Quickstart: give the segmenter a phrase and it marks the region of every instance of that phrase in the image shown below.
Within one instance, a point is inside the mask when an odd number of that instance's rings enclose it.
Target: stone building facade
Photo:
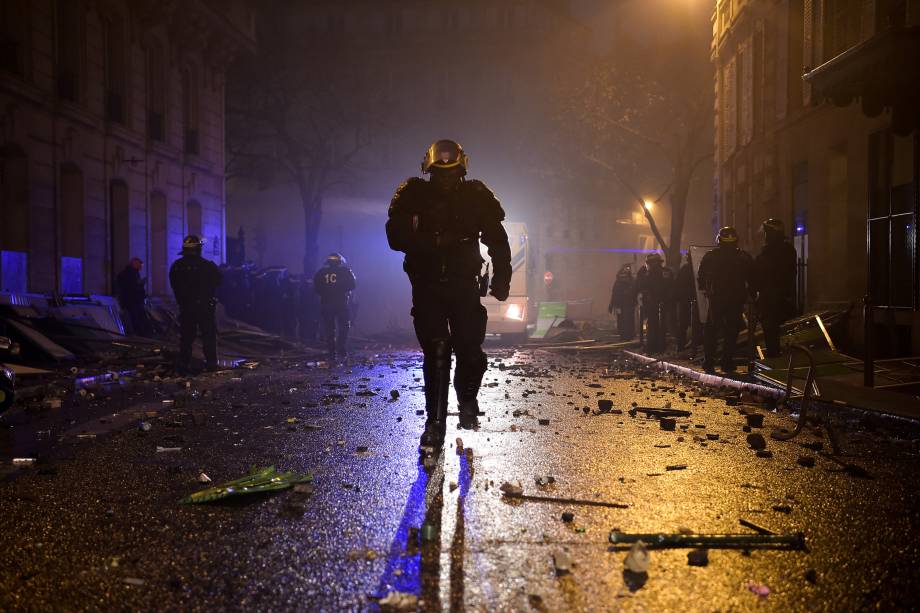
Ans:
[[[252,16],[244,0],[0,0],[0,233],[0,291],[77,294],[110,293],[114,276],[134,255],[144,259],[149,293],[168,295],[167,271],[188,232],[206,237],[206,256],[219,262],[224,259],[224,76],[234,55],[252,49],[255,43]]]
[[[767,217],[781,218],[791,232],[800,260],[799,305],[802,310],[855,306],[853,321],[859,321],[862,298],[868,294],[882,313],[883,354],[917,353],[920,348],[917,252],[918,161],[920,154],[917,125],[907,118],[899,100],[910,101],[908,85],[880,100],[884,82],[917,83],[918,33],[920,29],[920,2],[911,0],[718,0],[713,15],[712,59],[714,64],[716,161],[715,168],[715,213],[721,223],[737,226],[745,248],[756,251],[759,246],[758,226]],[[868,48],[876,53],[861,74],[849,74],[837,80],[857,87],[832,89],[823,85],[823,75]],[[886,43],[892,33],[913,41],[914,47]],[[853,325],[854,338],[861,339],[861,324]]]

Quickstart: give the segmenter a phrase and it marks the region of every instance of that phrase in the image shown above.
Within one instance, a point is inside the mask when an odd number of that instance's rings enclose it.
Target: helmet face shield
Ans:
[[[182,246],[182,250],[179,254],[190,252],[200,252],[204,244],[205,240],[195,235],[188,235],[183,239]]]
[[[717,243],[720,245],[724,244],[727,245],[733,245],[737,243],[739,239],[737,232],[732,226],[725,226],[719,230],[717,237]]]
[[[773,234],[781,236],[785,236],[785,230],[783,222],[781,220],[774,218],[769,218],[762,223],[761,230],[766,234]]]
[[[326,259],[327,264],[334,267],[346,265],[346,261],[344,256],[338,253],[333,253],[328,255]]]
[[[428,173],[435,169],[447,170],[454,169],[458,169],[465,175],[468,163],[468,158],[461,147],[457,142],[445,139],[437,141],[429,147],[422,162],[421,167],[423,173]]]

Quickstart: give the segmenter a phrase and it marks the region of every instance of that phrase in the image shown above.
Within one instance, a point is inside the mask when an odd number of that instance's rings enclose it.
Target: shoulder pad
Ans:
[[[422,187],[427,183],[424,179],[417,177],[411,177],[399,185],[394,195],[394,200],[406,193],[410,193]]]
[[[464,189],[478,204],[482,213],[486,218],[501,221],[505,220],[505,214],[498,199],[492,190],[481,181],[477,180],[470,180],[463,183]]]
[[[481,193],[490,197],[496,200],[498,200],[493,191],[480,180],[472,179],[464,182],[468,189],[474,192]]]

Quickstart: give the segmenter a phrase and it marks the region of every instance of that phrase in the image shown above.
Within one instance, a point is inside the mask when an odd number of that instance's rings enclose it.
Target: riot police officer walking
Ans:
[[[665,333],[668,308],[673,292],[673,274],[669,267],[663,266],[663,258],[658,252],[647,254],[646,265],[641,269],[637,279],[637,289],[641,297],[648,323],[646,350],[651,353],[662,353],[665,348]]]
[[[183,241],[179,259],[174,262],[169,271],[169,280],[179,308],[180,336],[180,344],[178,370],[180,374],[188,374],[193,344],[196,334],[201,333],[206,370],[217,369],[217,347],[215,314],[216,300],[215,293],[222,280],[222,276],[216,264],[202,257],[202,241],[197,235],[188,235]]]
[[[356,280],[344,257],[338,253],[332,253],[326,259],[325,265],[314,275],[313,283],[314,289],[320,298],[320,310],[327,349],[330,361],[347,358],[346,344],[350,323],[350,302],[352,293],[356,287]]]
[[[710,373],[714,372],[718,339],[722,338],[721,370],[728,374],[735,371],[734,355],[737,343],[737,337],[744,307],[752,288],[752,276],[753,262],[749,255],[738,247],[738,234],[733,227],[727,226],[720,229],[717,238],[718,247],[706,253],[700,262],[697,281],[709,302],[708,315],[704,330],[704,370]]]
[[[770,218],[763,222],[762,227],[765,243],[755,260],[755,270],[754,281],[757,294],[756,305],[763,330],[767,357],[779,357],[781,353],[780,346],[780,329],[783,323],[794,315],[795,307],[795,300],[797,265],[797,254],[793,246],[786,240],[784,226],[781,220]]]
[[[610,302],[608,306],[608,313],[616,312],[617,330],[622,341],[629,341],[633,339],[635,332],[635,318],[636,294],[635,283],[630,264],[625,264],[617,274],[611,293]]]
[[[386,230],[390,248],[405,253],[404,267],[412,286],[412,313],[415,331],[423,352],[423,370],[427,419],[420,447],[440,449],[445,436],[451,353],[455,353],[457,361],[454,384],[460,411],[461,426],[475,427],[479,410],[477,395],[488,363],[481,346],[485,338],[487,314],[480,302],[482,258],[480,254],[480,241],[487,247],[492,263],[491,294],[500,301],[507,300],[511,281],[510,245],[502,223],[504,211],[492,191],[482,181],[466,179],[468,159],[461,146],[453,140],[440,140],[429,146],[421,166],[422,172],[431,175],[428,181],[415,177],[409,179],[398,188],[390,204]]]

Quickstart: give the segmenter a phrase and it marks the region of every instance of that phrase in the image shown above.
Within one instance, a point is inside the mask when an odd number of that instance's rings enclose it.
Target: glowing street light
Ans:
[[[649,200],[645,200],[643,203],[644,208],[648,211],[651,211],[655,203]]]

